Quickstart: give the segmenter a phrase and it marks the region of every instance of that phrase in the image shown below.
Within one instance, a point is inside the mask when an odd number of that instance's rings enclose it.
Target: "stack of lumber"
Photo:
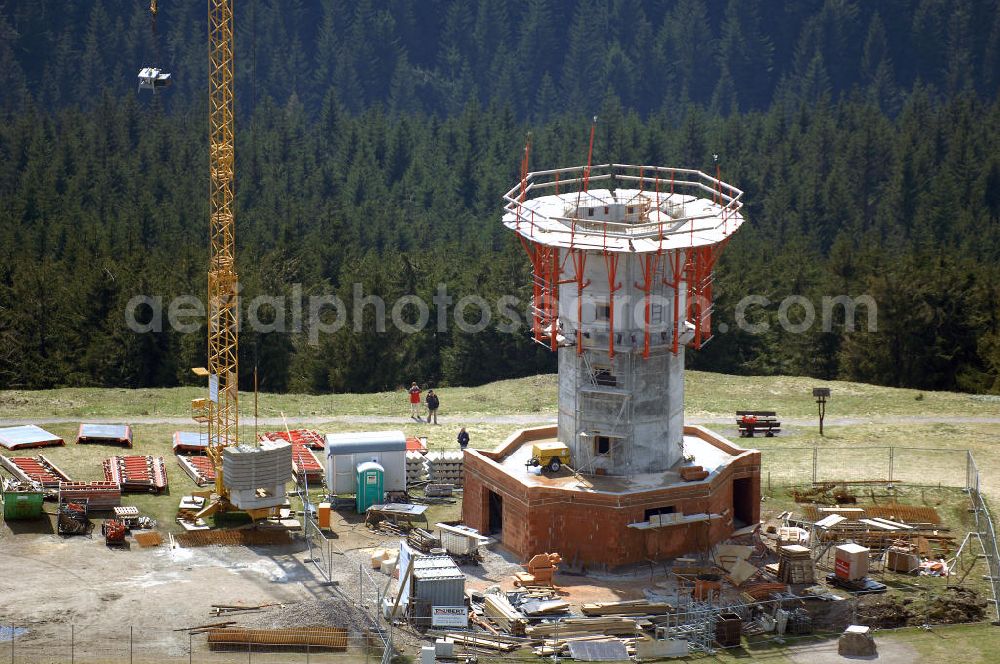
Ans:
[[[607,616],[611,615],[622,616],[651,615],[669,613],[672,609],[668,603],[655,603],[644,599],[623,601],[583,604],[581,608],[582,612],[585,616]]]
[[[442,634],[435,632],[445,638],[450,639],[456,644],[506,653],[511,652],[521,647],[520,643],[508,641],[502,637],[488,634],[479,634],[464,632],[449,632]]]
[[[783,583],[762,582],[750,585],[742,591],[741,595],[747,602],[755,602],[770,599],[771,594],[776,593],[785,593],[788,589],[787,585]]]
[[[679,471],[680,476],[683,481],[697,481],[702,480],[708,477],[709,472],[699,465],[695,466],[685,466],[680,468]]]
[[[621,643],[625,648],[626,654],[633,654],[636,639],[610,639],[606,636],[600,635],[589,635],[566,638],[544,640],[542,645],[533,649],[533,653],[541,657],[565,656],[572,656],[571,650],[571,644],[582,644],[588,642],[601,643],[612,642]],[[601,658],[601,660],[593,659],[582,661],[607,661]],[[616,657],[613,661],[623,661]]]
[[[424,454],[418,451],[408,451],[405,453],[406,465],[406,480],[407,484],[417,483],[428,479],[428,469],[426,460]]]
[[[510,634],[523,635],[527,624],[526,617],[509,602],[505,596],[497,594],[486,594],[484,601],[484,614],[496,624]]]
[[[449,483],[459,486],[463,484],[464,474],[463,466],[464,456],[462,452],[458,450],[444,451],[429,452],[426,457],[428,472],[428,478],[432,481],[438,483]]]
[[[781,582],[792,584],[813,584],[815,580],[815,570],[810,550],[800,545],[781,546],[778,551],[779,560],[777,577]]]
[[[121,490],[118,484],[111,482],[60,482],[59,487],[59,502],[75,502],[86,501],[89,510],[96,511],[109,510],[121,504]]]
[[[413,528],[407,534],[407,541],[410,546],[424,553],[429,553],[432,548],[441,548],[441,541],[431,533],[421,528]]]
[[[543,623],[527,627],[525,631],[527,636],[535,638],[550,638],[554,637],[565,638],[577,636],[607,635],[616,636],[628,636],[637,634],[644,626],[648,626],[648,622],[625,617],[608,617],[599,617],[569,618],[554,622]]]

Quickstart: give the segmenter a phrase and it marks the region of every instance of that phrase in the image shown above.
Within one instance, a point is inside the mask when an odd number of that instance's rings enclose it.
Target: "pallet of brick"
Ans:
[[[405,453],[406,467],[406,480],[408,484],[417,483],[428,479],[428,474],[427,461],[423,453],[411,450]]]
[[[295,477],[301,482],[306,482],[318,484],[322,482],[324,478],[324,469],[317,459],[311,448],[305,443],[300,441],[292,443],[292,466]]]
[[[441,451],[428,453],[427,460],[429,479],[436,483],[449,483],[461,486],[464,482],[464,454],[460,451]]]
[[[260,441],[268,440],[277,441],[283,440],[292,444],[293,446],[297,444],[304,445],[312,450],[325,450],[325,438],[318,432],[313,430],[301,429],[294,429],[289,431],[282,431],[268,432],[257,435]]]
[[[160,493],[167,489],[168,484],[166,471],[162,457],[128,455],[130,456],[115,456],[105,460],[103,464],[106,481],[117,483],[125,493],[134,492],[141,492]]]
[[[685,466],[680,468],[679,471],[680,476],[683,481],[699,481],[708,477],[709,473],[708,471],[704,469],[700,466]]]
[[[76,502],[86,500],[89,510],[94,511],[112,510],[113,508],[121,505],[121,490],[118,484],[111,482],[60,482],[59,487],[59,503]]]
[[[58,489],[61,482],[70,482],[71,478],[43,455],[38,455],[34,457],[8,457],[0,456],[0,464],[13,475],[22,481],[39,483],[46,489]]]
[[[186,474],[199,486],[206,486],[214,483],[216,478],[215,469],[210,458],[206,456],[202,456],[194,455],[190,456],[182,455],[177,455],[177,459],[179,464]]]
[[[792,584],[813,584],[815,580],[815,569],[810,550],[806,547],[799,545],[788,545],[778,548],[779,561],[777,577],[781,582]]]

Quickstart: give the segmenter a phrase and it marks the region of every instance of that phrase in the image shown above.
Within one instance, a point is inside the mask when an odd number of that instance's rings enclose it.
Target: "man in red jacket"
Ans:
[[[423,421],[420,415],[421,399],[421,390],[417,383],[414,381],[409,389],[409,396],[411,408],[411,417],[418,421]]]

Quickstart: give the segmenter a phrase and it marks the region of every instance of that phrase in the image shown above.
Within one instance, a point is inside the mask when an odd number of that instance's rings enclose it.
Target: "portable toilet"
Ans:
[[[357,464],[357,473],[356,508],[358,513],[363,513],[373,504],[382,503],[384,496],[384,479],[385,471],[382,465],[374,461],[370,461]]]

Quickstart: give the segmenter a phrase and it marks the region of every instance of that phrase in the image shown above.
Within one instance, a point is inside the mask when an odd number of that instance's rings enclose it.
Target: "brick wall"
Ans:
[[[476,451],[466,450],[463,510],[464,523],[485,533],[489,531],[489,494],[491,490],[503,498],[503,526],[499,538],[503,546],[526,560],[536,553],[558,551],[567,562],[580,566],[618,566],[650,559],[674,557],[703,550],[729,536],[733,529],[733,479],[751,477],[749,514],[753,523],[759,520],[760,455],[757,451],[740,449],[720,439],[737,454],[727,467],[707,480],[652,490],[622,494],[602,493],[528,485],[503,470],[495,461]],[[673,505],[676,512],[684,514],[708,513],[721,514],[723,518],[710,521],[648,530],[628,528],[629,523],[644,521],[646,509]],[[698,427],[686,427],[685,434],[716,438],[720,438]],[[510,440],[502,447],[511,450]]]

